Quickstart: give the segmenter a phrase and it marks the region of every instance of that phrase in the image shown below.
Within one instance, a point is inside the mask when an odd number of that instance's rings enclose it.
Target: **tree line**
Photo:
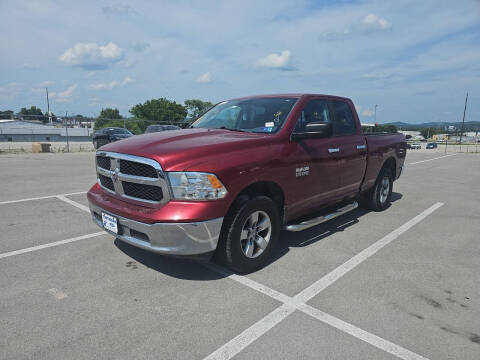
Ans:
[[[148,125],[159,123],[165,123],[177,125],[182,127],[190,122],[187,120],[194,120],[200,116],[214,105],[212,102],[195,99],[191,99],[185,100],[183,105],[164,98],[152,99],[147,101],[142,104],[138,104],[132,107],[129,111],[133,118],[129,118],[126,122],[126,126],[132,133],[137,134],[143,133]],[[107,108],[102,109],[95,123],[95,130],[106,127],[123,127],[124,121],[118,109],[114,108]]]
[[[159,123],[164,123],[173,124],[181,126],[189,122],[189,120],[194,120],[200,116],[214,105],[209,101],[204,101],[197,99],[188,99],[182,104],[163,98],[152,99],[134,106],[129,110],[132,117],[125,121],[127,128],[135,134],[143,133],[148,125]],[[95,122],[95,130],[105,127],[124,127],[124,119],[117,108],[103,108]],[[41,109],[35,106],[29,108],[23,107],[17,115],[21,116],[26,120],[39,120],[46,124],[49,120],[49,115],[47,112],[43,113]],[[0,111],[0,119],[9,119],[13,118],[15,114],[11,109],[4,111]],[[55,114],[50,114],[55,122],[56,118]],[[82,118],[83,116],[77,114],[76,118]]]

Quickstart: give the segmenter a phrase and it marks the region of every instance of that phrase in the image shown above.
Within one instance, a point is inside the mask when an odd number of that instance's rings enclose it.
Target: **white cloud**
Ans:
[[[135,80],[127,76],[121,81],[114,80],[108,83],[101,83],[91,84],[89,85],[89,89],[96,90],[111,90],[117,87],[122,87],[126,85],[135,81]]]
[[[70,85],[65,91],[61,92],[53,92],[49,94],[50,97],[55,98],[56,102],[61,103],[66,102],[70,102],[72,101],[73,91],[77,88],[77,84]]]
[[[77,43],[74,47],[67,49],[59,59],[67,65],[80,67],[86,69],[95,70],[106,69],[109,65],[123,59],[123,51],[119,46],[112,42],[110,42],[105,45],[98,45],[95,43]]]
[[[372,13],[371,13],[367,15],[362,19],[362,25],[365,30],[387,30],[391,29],[392,25],[385,19]]]
[[[196,80],[196,82],[201,83],[208,83],[212,81],[212,76],[210,72],[207,72],[199,76]]]
[[[271,69],[277,69],[284,70],[291,69],[291,65],[290,62],[291,58],[291,54],[290,50],[285,50],[280,53],[274,53],[270,54],[265,57],[258,59],[255,65],[256,68]]]
[[[363,116],[368,117],[372,117],[374,115],[374,111],[370,109],[366,109],[360,114]]]

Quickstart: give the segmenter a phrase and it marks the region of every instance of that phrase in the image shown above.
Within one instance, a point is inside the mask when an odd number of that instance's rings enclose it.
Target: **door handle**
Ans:
[[[329,148],[328,151],[330,153],[337,153],[341,150],[338,148]]]
[[[359,150],[365,149],[366,147],[366,145],[358,145],[355,147]]]

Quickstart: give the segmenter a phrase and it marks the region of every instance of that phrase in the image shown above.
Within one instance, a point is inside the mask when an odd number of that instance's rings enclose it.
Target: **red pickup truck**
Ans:
[[[375,211],[385,210],[390,202],[393,182],[401,176],[406,152],[406,143],[403,134],[374,134],[364,135],[352,100],[342,97],[311,94],[284,94],[247,97],[221,102],[213,107],[186,129],[141,135],[106,145],[98,150],[96,156],[97,182],[87,194],[94,222],[124,242],[156,253],[209,259],[211,254],[236,272],[247,273],[264,266],[277,244],[281,230],[301,231],[356,208],[359,203]]]

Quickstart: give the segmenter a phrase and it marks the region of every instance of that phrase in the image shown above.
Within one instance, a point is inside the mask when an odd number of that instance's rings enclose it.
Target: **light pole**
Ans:
[[[376,110],[378,106],[379,105],[375,104],[374,109],[374,121],[376,125]]]

